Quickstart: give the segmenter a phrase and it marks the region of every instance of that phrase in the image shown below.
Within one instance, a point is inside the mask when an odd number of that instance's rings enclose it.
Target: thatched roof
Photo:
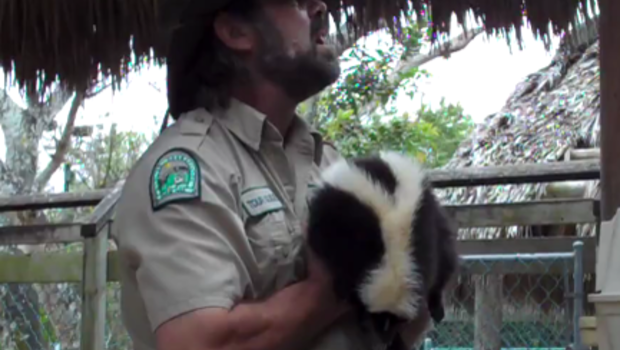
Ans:
[[[129,66],[153,60],[150,49],[157,44],[156,7],[159,0],[0,0],[0,60],[3,68],[26,91],[45,90],[57,79],[71,88],[83,88],[98,78],[98,72],[119,82]],[[393,28],[394,17],[414,11],[420,13],[428,9],[432,15],[434,28],[439,32],[448,32],[451,13],[456,13],[462,23],[466,11],[471,10],[483,22],[488,33],[500,33],[515,27],[518,39],[523,16],[527,17],[534,31],[546,38],[550,23],[556,32],[566,29],[580,11],[587,13],[587,8],[595,6],[596,0],[414,0],[325,0],[337,24],[344,17],[349,23],[348,30],[357,37],[387,25]],[[155,59],[161,58],[161,54],[155,53]],[[355,12],[355,16],[350,13],[351,7]]]
[[[529,76],[517,86],[501,111],[488,117],[485,121],[479,124],[471,139],[463,142],[453,158],[445,167],[453,168],[563,161],[564,154],[568,148],[593,148],[599,146],[600,80],[598,39],[594,39],[592,44],[573,51],[564,42],[549,66]],[[535,184],[463,188],[437,191],[445,202],[460,204],[514,202],[537,200],[544,196],[546,184]],[[462,237],[481,238],[495,238],[499,235],[520,236],[527,234],[527,228],[512,227],[506,232],[496,229],[476,229],[462,230]],[[587,182],[586,197],[597,197],[598,182]],[[592,233],[590,225],[582,225],[579,230],[579,235],[588,235]]]

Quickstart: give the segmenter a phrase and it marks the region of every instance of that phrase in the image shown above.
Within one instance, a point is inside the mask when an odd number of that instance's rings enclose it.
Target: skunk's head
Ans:
[[[333,273],[336,292],[340,297],[357,299],[370,313],[389,313],[407,319],[415,318],[424,300],[421,286],[423,282],[413,258],[412,231],[416,213],[424,193],[424,174],[420,165],[412,159],[398,153],[386,152],[374,157],[334,163],[323,172],[321,182],[309,205],[308,240],[311,247]]]

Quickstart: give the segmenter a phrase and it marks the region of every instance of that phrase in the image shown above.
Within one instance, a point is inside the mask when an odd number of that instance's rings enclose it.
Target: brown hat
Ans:
[[[197,48],[205,33],[200,26],[204,26],[205,22],[213,13],[224,8],[231,0],[159,0],[157,17],[160,32],[157,50],[165,55],[167,59],[167,83],[169,110],[173,118],[177,118],[179,112],[177,108],[179,96],[179,86],[186,83],[186,67],[194,56]]]
[[[183,27],[187,24],[205,17],[225,7],[229,0],[159,0],[157,8],[157,17],[161,40],[160,42],[161,48],[167,51],[171,40],[175,37],[177,32],[183,32]]]

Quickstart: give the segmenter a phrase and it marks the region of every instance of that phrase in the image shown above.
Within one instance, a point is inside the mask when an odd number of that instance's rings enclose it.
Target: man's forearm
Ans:
[[[340,314],[333,301],[324,300],[325,296],[309,283],[301,282],[283,289],[264,302],[258,303],[242,303],[231,310],[229,314],[229,328],[230,332],[227,338],[225,349],[236,350],[246,350],[285,349],[306,343],[314,338],[321,331],[335,320]]]

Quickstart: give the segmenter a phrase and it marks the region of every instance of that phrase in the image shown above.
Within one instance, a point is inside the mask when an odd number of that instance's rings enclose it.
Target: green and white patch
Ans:
[[[182,150],[172,150],[162,156],[155,165],[151,174],[151,199],[153,210],[159,209],[170,203],[193,199],[200,197],[200,169],[195,158],[186,151]]]
[[[242,205],[245,210],[250,216],[254,217],[271,212],[283,209],[284,208],[281,202],[269,187],[252,187],[254,188],[249,188],[243,191],[241,195],[241,199]]]

